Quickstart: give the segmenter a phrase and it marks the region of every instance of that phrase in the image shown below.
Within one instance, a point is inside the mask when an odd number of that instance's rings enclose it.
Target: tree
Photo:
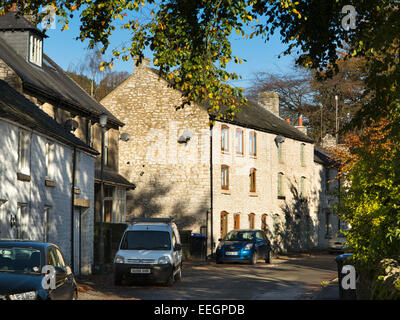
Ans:
[[[273,74],[265,72],[258,73],[249,92],[248,98],[256,99],[259,92],[266,91],[274,91],[278,93],[280,98],[280,112],[282,117],[290,118],[294,124],[301,114],[304,118],[304,124],[309,128],[308,133],[316,142],[327,133],[336,134],[336,101],[335,96],[338,97],[338,129],[347,128],[348,123],[355,115],[361,107],[366,101],[366,97],[362,97],[365,87],[363,80],[365,75],[365,63],[362,59],[352,58],[347,60],[337,60],[338,72],[330,78],[321,79],[316,71],[311,72],[304,68],[299,68],[296,75]],[[340,139],[343,134],[339,134]]]
[[[377,118],[388,115],[399,107],[400,91],[397,85],[400,79],[399,47],[400,41],[400,13],[397,0],[333,0],[329,1],[311,0],[228,0],[188,1],[166,0],[161,1],[147,0],[95,1],[71,0],[64,1],[58,0],[4,1],[3,9],[10,9],[12,2],[17,2],[23,13],[29,12],[42,18],[46,15],[38,13],[42,5],[53,5],[66,30],[72,15],[79,13],[81,24],[78,39],[83,41],[89,39],[91,49],[99,42],[102,46],[102,54],[109,46],[109,38],[116,29],[117,21],[123,21],[121,28],[131,32],[131,44],[113,50],[113,58],[102,66],[112,66],[113,60],[118,58],[126,60],[134,56],[143,57],[144,49],[149,48],[154,52],[153,63],[160,68],[160,75],[171,80],[172,86],[182,91],[185,99],[182,106],[193,101],[201,102],[207,100],[211,110],[221,116],[219,106],[226,105],[228,115],[233,115],[246,100],[243,95],[243,88],[233,88],[228,81],[239,78],[236,74],[227,72],[226,68],[228,61],[243,62],[232,51],[229,37],[233,31],[248,37],[262,36],[268,39],[275,32],[280,32],[282,41],[288,45],[284,55],[297,51],[300,55],[295,63],[322,71],[330,77],[337,68],[338,48],[348,57],[352,56],[365,58],[367,69],[365,94],[371,94],[371,99],[360,111],[357,118],[359,126],[363,119]],[[129,19],[127,12],[140,12],[142,5],[153,11],[149,20]],[[253,28],[253,32],[247,33],[248,24]]]
[[[369,274],[375,270],[382,259],[386,258],[399,260],[400,243],[400,145],[397,141],[390,138],[390,122],[386,118],[379,121],[370,120],[370,125],[364,127],[360,135],[348,134],[345,140],[348,148],[333,150],[335,157],[340,165],[340,177],[344,182],[340,204],[337,208],[341,218],[350,224],[351,228],[347,233],[347,241],[350,249],[354,256],[359,271]]]

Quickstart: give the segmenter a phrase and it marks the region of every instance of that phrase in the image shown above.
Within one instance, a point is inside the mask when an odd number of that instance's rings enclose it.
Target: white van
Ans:
[[[182,276],[182,247],[179,233],[176,225],[172,221],[172,219],[154,218],[143,218],[141,219],[134,219],[133,223],[127,227],[121,240],[119,250],[116,255],[114,261],[114,281],[115,285],[121,285],[123,278],[129,278],[138,280],[146,279],[158,282],[162,282],[170,286],[176,281],[180,280]]]

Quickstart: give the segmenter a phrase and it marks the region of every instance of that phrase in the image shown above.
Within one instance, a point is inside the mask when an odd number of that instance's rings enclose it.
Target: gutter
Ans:
[[[210,225],[211,229],[210,236],[210,244],[211,256],[213,256],[214,252],[214,239],[213,220],[213,214],[214,210],[213,205],[213,157],[213,129],[214,125],[215,124],[211,123],[210,128]],[[210,117],[211,121],[215,120]]]
[[[74,208],[75,206],[74,201],[75,195],[74,190],[75,190],[76,166],[76,147],[73,148],[72,159],[72,173],[71,194],[71,266],[73,273],[74,271],[74,262],[75,264],[74,257]]]

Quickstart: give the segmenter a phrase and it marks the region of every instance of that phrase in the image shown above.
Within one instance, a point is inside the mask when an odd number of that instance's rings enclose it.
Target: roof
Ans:
[[[0,116],[16,122],[49,136],[54,137],[58,140],[68,145],[73,146],[93,154],[98,155],[98,152],[94,149],[90,147],[71,133],[68,130],[58,123],[46,113],[36,106],[36,105],[14,89],[9,86],[7,82],[0,80]]]
[[[28,30],[47,38],[48,36],[46,35],[40,30],[33,25],[26,19],[21,15],[17,15],[17,13],[11,11],[0,17],[0,30],[17,30],[21,31]]]
[[[132,183],[131,183],[124,177],[118,173],[114,171],[104,169],[103,174],[103,179],[106,184],[109,184],[119,186],[126,187],[130,189],[135,189],[136,185]],[[100,182],[101,170],[97,168],[96,170],[95,168],[95,178],[96,182]]]
[[[260,131],[279,135],[296,140],[314,144],[314,140],[291,125],[273,113],[257,102],[249,99],[247,106],[243,106],[241,112],[237,112],[232,120],[218,120],[218,121],[250,128]],[[222,113],[225,109],[221,109]]]
[[[328,166],[329,165],[333,165],[335,162],[336,161],[332,160],[332,156],[329,151],[319,146],[315,145],[314,148],[314,162],[320,163],[320,164]]]
[[[261,131],[284,136],[285,137],[309,143],[314,143],[314,140],[291,125],[273,113],[257,102],[249,99],[247,106],[243,106],[241,112],[236,113],[233,120],[218,120],[218,121],[250,128]],[[149,70],[158,75],[159,75],[159,70],[149,67],[148,68]],[[209,108],[206,103],[201,106],[207,109]],[[225,108],[221,108],[221,112],[225,112]],[[166,81],[172,85],[172,81],[166,80]]]
[[[93,98],[64,72],[60,67],[45,54],[43,54],[43,62],[42,67],[38,67],[28,62],[3,41],[0,41],[0,58],[21,78],[24,89],[36,96],[42,97],[51,101],[54,105],[71,111],[80,112],[96,119],[103,113],[107,114],[110,123],[119,126],[125,125],[102,105]],[[0,15],[0,22],[3,19]]]

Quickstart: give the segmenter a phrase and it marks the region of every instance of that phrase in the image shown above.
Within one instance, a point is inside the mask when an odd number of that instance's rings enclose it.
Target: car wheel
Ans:
[[[256,265],[257,261],[257,253],[258,252],[254,251],[251,259],[250,262],[252,265]]]
[[[269,264],[271,261],[271,255],[270,251],[267,251],[267,256],[266,254],[265,262]]]
[[[73,293],[72,300],[78,300],[78,294],[77,289],[74,289]]]
[[[114,285],[119,286],[123,285],[122,284],[122,275],[118,273],[115,273],[114,278]]]
[[[175,275],[175,281],[181,281],[182,277],[182,263],[179,270]]]
[[[222,264],[223,262],[220,258],[216,258],[216,264]]]

